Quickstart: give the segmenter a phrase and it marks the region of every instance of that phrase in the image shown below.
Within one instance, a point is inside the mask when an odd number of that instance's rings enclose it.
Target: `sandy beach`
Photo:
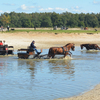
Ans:
[[[78,46],[83,43],[95,43],[99,45],[100,43],[100,34],[93,34],[95,35],[91,34],[81,33],[82,34],[74,33],[76,34],[72,33],[71,34],[63,33],[56,34],[52,33],[36,33],[28,32],[30,33],[24,32],[21,32],[17,33],[1,33],[0,40],[3,40],[1,41],[5,40],[8,45],[10,45],[14,46],[15,49],[22,48],[27,48],[27,46],[29,46],[32,41],[35,40],[35,44],[37,47],[37,49],[44,48],[48,48],[52,46],[63,46],[68,43],[75,43],[76,46]]]
[[[1,41],[5,40],[8,45],[10,46],[14,46],[15,51],[16,50],[22,48],[27,48],[33,40],[35,40],[35,44],[37,47],[37,49],[44,49],[49,48],[54,46],[59,47],[59,46],[63,46],[68,43],[75,43],[76,46],[80,46],[80,44],[85,43],[95,43],[99,45],[100,47],[100,34],[88,34],[84,33],[80,34],[76,33],[75,34],[73,33],[69,34],[65,33],[58,34],[50,33],[36,33],[28,32],[30,33],[24,32],[21,32],[17,33],[0,33],[1,34],[0,39]],[[56,100],[100,100],[100,85],[97,85],[95,88],[85,93],[78,96],[73,97],[69,98],[59,98]]]
[[[85,93],[78,96],[76,96],[69,98],[60,98],[55,100],[100,100],[100,84],[98,85],[93,89]]]

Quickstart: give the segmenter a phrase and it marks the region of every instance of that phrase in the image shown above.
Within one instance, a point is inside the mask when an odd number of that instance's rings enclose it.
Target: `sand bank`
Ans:
[[[59,34],[49,33],[34,33],[21,32],[17,33],[1,33],[0,40],[5,40],[8,45],[12,45],[16,48],[15,49],[21,48],[25,48],[30,45],[31,41],[34,40],[36,41],[35,44],[37,47],[38,48],[48,48],[52,46],[62,46],[68,43],[75,43],[75,45],[79,45],[83,43],[95,43],[99,45],[100,43],[100,34],[88,34],[84,33],[80,34],[75,33],[77,34],[71,33],[72,34],[63,33]]]
[[[81,95],[72,97],[70,98],[64,98],[54,99],[57,100],[100,100],[100,84],[98,85],[93,89]]]

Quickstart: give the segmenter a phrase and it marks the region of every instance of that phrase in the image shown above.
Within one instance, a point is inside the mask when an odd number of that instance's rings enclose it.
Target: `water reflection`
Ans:
[[[37,72],[38,68],[42,70],[46,69],[45,72],[47,69],[45,68],[49,68],[49,73],[60,74],[66,74],[70,77],[68,78],[72,78],[74,76],[75,70],[74,69],[75,67],[71,60],[49,60],[45,61],[44,59],[44,61],[38,60],[18,60],[18,66],[21,66],[17,68],[22,69],[24,68],[25,70],[25,68],[29,70],[26,70],[31,74],[31,78],[34,79],[35,77],[35,73]]]
[[[8,63],[4,62],[0,62],[0,74],[2,75],[7,74],[8,68],[7,69]]]
[[[23,67],[21,66],[30,67],[34,67],[35,65],[35,63],[31,60],[18,60],[18,66],[19,66]]]
[[[65,74],[69,75],[70,79],[73,75],[74,77],[75,69],[74,71],[75,66],[74,65],[71,61],[72,60],[50,60],[49,63],[52,67],[50,67],[50,71],[51,73],[60,74]]]
[[[32,79],[34,79],[35,75],[35,74],[37,71],[37,66],[40,66],[41,65],[41,61],[35,60],[35,61],[31,59],[27,60],[18,60],[18,65],[19,67],[17,68],[21,69],[25,69],[29,74],[30,73]],[[27,69],[28,70],[26,70],[26,69]]]

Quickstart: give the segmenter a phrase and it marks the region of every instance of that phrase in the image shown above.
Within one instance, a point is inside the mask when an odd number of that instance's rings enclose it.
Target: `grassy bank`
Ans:
[[[96,34],[100,33],[100,30],[98,30],[96,31],[91,29],[87,30],[69,30],[71,29],[65,30],[57,30],[47,29],[49,30],[45,29],[35,29],[37,30],[31,29],[19,29],[11,30],[11,29],[8,31],[2,31],[4,32],[0,31],[0,33],[7,33],[5,32],[9,33],[7,32],[12,33],[21,32],[25,32],[30,33],[28,32],[37,33],[35,32],[42,33],[87,33],[92,34],[96,33]]]

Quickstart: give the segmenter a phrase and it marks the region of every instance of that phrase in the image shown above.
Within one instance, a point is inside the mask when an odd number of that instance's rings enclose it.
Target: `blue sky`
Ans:
[[[62,13],[68,11],[66,12],[77,13],[99,13],[100,11],[100,0],[1,0],[0,3],[0,14],[5,12],[9,12],[8,13],[15,11],[13,12],[20,13],[18,12],[22,13],[20,12],[30,13],[39,12],[37,13],[44,12],[51,12]]]

